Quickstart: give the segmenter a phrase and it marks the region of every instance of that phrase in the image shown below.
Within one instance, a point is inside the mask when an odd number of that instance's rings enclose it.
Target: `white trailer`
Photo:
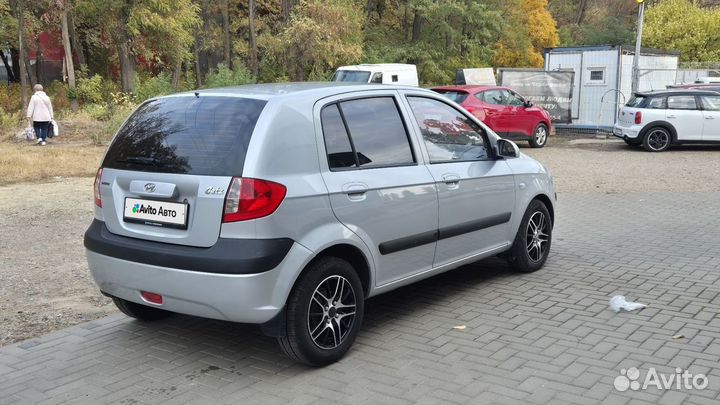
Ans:
[[[416,65],[408,64],[386,63],[388,64],[365,64],[345,66],[339,67],[334,74],[330,81],[369,83],[392,84],[414,86],[419,86],[419,82]]]
[[[634,55],[634,47],[612,46],[581,46],[577,47],[549,48],[545,50],[545,70],[571,70],[575,71],[571,112],[573,128],[611,129],[616,120],[619,107],[631,98],[632,70]],[[679,56],[678,52],[656,50],[643,48],[640,57],[639,66],[640,72],[639,91],[661,90],[676,83]]]

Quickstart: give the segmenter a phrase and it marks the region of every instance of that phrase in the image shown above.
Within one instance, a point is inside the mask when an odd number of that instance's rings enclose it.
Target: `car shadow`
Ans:
[[[213,359],[218,359],[216,365],[211,364],[210,371],[220,368],[243,376],[245,365],[278,373],[287,368],[304,368],[283,355],[275,339],[264,335],[257,325],[244,324],[200,318],[178,314],[161,321],[143,322],[133,320],[122,323],[118,336],[113,345],[132,351],[139,340],[146,346],[160,347],[167,351],[172,362],[184,363],[183,357],[201,352],[209,357],[199,362],[195,370],[189,370],[186,378],[191,379],[208,372],[208,364],[213,363]],[[490,258],[429,278],[367,300],[363,325],[356,344],[371,343],[375,337],[386,334],[390,329],[403,325],[418,324],[423,315],[436,311],[448,311],[448,306],[462,306],[462,298],[488,281],[520,276],[513,272],[505,261],[497,258]]]

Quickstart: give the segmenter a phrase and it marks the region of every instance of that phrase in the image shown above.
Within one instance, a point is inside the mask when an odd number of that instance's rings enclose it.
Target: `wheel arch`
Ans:
[[[638,135],[638,139],[642,142],[649,131],[654,128],[660,127],[665,129],[669,131],[671,136],[671,143],[677,143],[678,141],[677,136],[677,132],[674,126],[670,123],[666,121],[661,121],[653,121],[645,125]]]
[[[535,200],[541,201],[546,207],[547,208],[550,215],[552,225],[553,225],[554,228],[555,220],[555,215],[554,204],[553,204],[551,199],[545,194],[538,194],[530,200],[530,203]]]
[[[367,297],[370,291],[372,279],[370,266],[368,260],[360,249],[352,245],[344,243],[340,243],[328,247],[316,254],[314,258],[307,264],[298,277],[299,278],[305,273],[312,263],[324,257],[335,257],[346,260],[351,264],[360,278],[363,289],[364,296]]]

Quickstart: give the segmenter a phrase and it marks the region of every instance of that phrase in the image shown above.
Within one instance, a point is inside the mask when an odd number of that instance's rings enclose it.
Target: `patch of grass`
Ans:
[[[41,180],[57,177],[91,177],[95,174],[106,147],[83,144],[74,145],[57,143],[43,147],[28,143],[14,143],[0,142],[0,185]]]

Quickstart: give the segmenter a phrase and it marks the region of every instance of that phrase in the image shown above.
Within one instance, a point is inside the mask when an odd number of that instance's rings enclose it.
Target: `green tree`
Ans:
[[[665,0],[647,10],[644,30],[643,44],[649,46],[680,51],[680,57],[682,61],[702,62],[715,62],[720,60],[720,8],[708,9],[703,9],[688,0]]]

